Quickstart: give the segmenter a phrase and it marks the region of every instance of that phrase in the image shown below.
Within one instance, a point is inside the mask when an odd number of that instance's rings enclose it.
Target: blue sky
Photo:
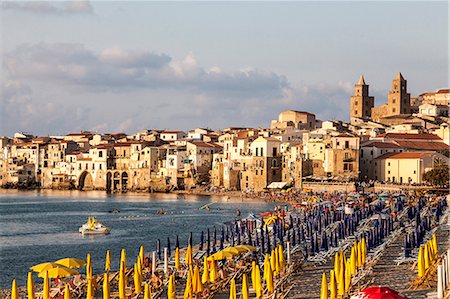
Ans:
[[[448,2],[222,2],[77,1],[63,2],[22,2],[12,1],[1,4],[1,37],[2,81],[0,134],[10,135],[16,131],[26,131],[38,134],[60,134],[84,129],[102,132],[132,132],[147,128],[190,129],[201,126],[217,129],[229,126],[266,126],[284,109],[306,110],[315,113],[319,118],[348,120],[349,97],[360,74],[364,74],[378,105],[384,102],[395,74],[400,70],[407,81],[412,96],[448,86]]]

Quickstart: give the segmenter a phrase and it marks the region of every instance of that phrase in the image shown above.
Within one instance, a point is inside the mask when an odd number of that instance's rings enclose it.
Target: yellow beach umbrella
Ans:
[[[340,270],[339,271],[340,267],[340,257],[338,252],[335,253],[334,264],[334,273],[335,271],[336,275],[338,275]]]
[[[45,262],[31,267],[30,269],[34,271],[39,273],[45,271],[59,266],[60,265],[54,262]]]
[[[237,299],[236,288],[235,280],[234,277],[231,281],[230,286],[230,290],[229,299]]]
[[[252,261],[251,268],[251,279],[252,287],[255,291],[256,289],[256,280],[255,276],[256,272],[256,261]]]
[[[345,292],[346,292],[350,289],[351,283],[351,275],[352,277],[350,266],[350,261],[347,261],[347,263],[345,271]]]
[[[167,293],[167,298],[170,299],[176,299],[175,286],[174,275],[172,274],[169,279],[169,281]]]
[[[91,257],[90,253],[87,254],[86,263],[86,277],[88,278],[92,277],[92,272]]]
[[[356,274],[356,260],[355,251],[355,247],[353,246],[351,250],[350,259],[350,272],[352,275]]]
[[[241,291],[242,295],[242,299],[247,299],[249,298],[248,281],[247,274],[245,273],[243,274],[242,285],[242,289]]]
[[[106,251],[105,266],[105,271],[110,271],[111,269],[111,261],[110,250],[108,250]]]
[[[92,277],[87,279],[87,288],[86,299],[94,299],[93,281],[93,278]]]
[[[424,251],[423,249],[424,254],[424,258],[425,272],[430,266],[430,261],[429,248],[428,244],[425,244]]]
[[[330,270],[330,281],[329,285],[330,295],[330,299],[336,299],[337,295],[337,290],[336,283],[335,274],[334,270]]]
[[[338,281],[338,294],[339,296],[343,296],[345,293],[345,269],[341,264],[340,270],[339,268]]]
[[[179,249],[178,246],[175,250],[175,266],[176,270],[180,270],[180,260]]]
[[[35,294],[34,283],[33,279],[32,272],[28,272],[27,289],[28,299],[35,299]]]
[[[366,242],[364,236],[361,240],[362,254],[362,259],[363,265],[365,264],[367,252]]]
[[[104,273],[103,286],[103,299],[110,299],[110,288],[109,277],[108,273]]]
[[[150,288],[149,283],[145,283],[144,290],[144,299],[151,299],[152,297],[151,291]]]
[[[267,288],[269,294],[272,294],[274,290],[273,274],[270,263],[269,262],[268,267],[266,282]]]
[[[73,258],[63,258],[65,259],[61,259],[54,262],[56,263],[72,269],[73,268],[79,268],[85,265],[87,263],[84,261],[79,259]]]
[[[184,299],[192,299],[193,297],[193,275],[191,267],[188,272],[185,289],[184,294]]]
[[[271,267],[272,271],[275,271],[276,269],[276,255],[275,257],[276,253],[275,250],[273,250],[271,251],[270,262],[270,269]]]
[[[206,256],[204,258],[203,272],[202,277],[202,283],[206,283],[209,279],[209,271],[208,262]]]
[[[18,289],[16,281],[16,279],[13,279],[12,283],[11,294],[11,299],[16,299],[20,298],[18,296]]]
[[[185,262],[187,265],[191,265],[193,264],[192,249],[190,244],[189,243],[186,253]]]
[[[249,245],[238,245],[230,248],[234,248],[237,249],[240,253],[244,253],[254,251],[258,250],[257,249],[257,247]]]
[[[269,255],[268,253],[265,254],[264,267],[264,279],[267,280],[268,274],[267,274],[270,268],[270,264]]]
[[[122,263],[125,269],[126,267],[126,251],[127,250],[123,249],[122,248],[120,262],[122,266]]]
[[[433,234],[432,237],[432,244],[434,256],[436,258],[439,253],[438,250],[438,246],[437,239],[435,234]]]
[[[47,272],[46,273],[44,277],[43,288],[43,299],[48,299],[50,298],[49,291],[50,287],[49,286],[49,280]]]
[[[122,262],[121,265],[119,272],[119,283],[118,287],[119,291],[119,298],[121,299],[125,299],[125,287],[126,289],[125,282],[125,274],[124,265]]]
[[[322,278],[321,291],[320,295],[320,299],[328,299],[328,286],[327,282],[326,275],[327,274],[323,273]]]
[[[247,252],[248,251],[242,248],[233,247],[229,247],[218,252],[228,253],[232,254],[234,256],[238,256],[243,253]]]
[[[201,277],[200,275],[198,266],[195,266],[194,270],[195,284],[193,287],[194,293],[199,293],[203,291],[203,285],[201,281]]]
[[[141,261],[142,264],[144,262],[145,254],[144,246],[142,244],[140,247],[139,253],[139,257]]]
[[[206,259],[211,260],[220,260],[229,259],[235,257],[236,255],[235,253],[229,252],[220,251],[211,255]]]
[[[262,295],[262,290],[261,275],[259,265],[256,265],[255,268],[255,284],[254,288],[256,295],[257,298],[260,298]]]
[[[48,275],[48,278],[59,278],[71,276],[78,274],[79,274],[79,272],[73,269],[68,268],[63,266],[55,268],[48,270],[47,270],[38,274],[38,277],[44,278],[45,275]]]
[[[69,286],[67,283],[65,286],[64,295],[64,299],[71,299],[71,295],[70,291]]]
[[[140,275],[137,264],[134,264],[134,270],[133,275],[135,291],[135,294],[140,294],[142,291],[140,277],[139,277]]]
[[[283,248],[280,244],[279,247],[279,257],[278,255],[279,259],[280,271],[283,271],[285,267],[285,260],[284,255]]]
[[[210,270],[209,276],[209,280],[212,284],[213,283],[217,280],[218,276],[218,274],[215,261],[213,261],[212,264],[212,266]]]

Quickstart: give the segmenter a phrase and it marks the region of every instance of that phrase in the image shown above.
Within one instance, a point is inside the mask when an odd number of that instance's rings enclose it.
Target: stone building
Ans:
[[[316,128],[316,116],[313,114],[308,112],[292,110],[288,110],[280,113],[277,120],[272,120],[270,128],[273,129],[286,129],[290,128],[293,129],[301,129],[310,130]]]
[[[354,87],[354,94],[351,98],[350,103],[350,117],[354,118],[371,119],[372,108],[374,107],[374,97],[369,96],[369,85],[366,84],[363,75],[361,75],[358,82]]]

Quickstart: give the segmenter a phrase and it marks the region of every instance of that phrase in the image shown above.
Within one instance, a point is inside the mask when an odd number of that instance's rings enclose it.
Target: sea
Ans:
[[[275,204],[267,203],[261,200],[235,199],[225,196],[204,196],[177,194],[146,193],[108,194],[102,191],[60,191],[48,190],[32,191],[0,190],[0,288],[10,288],[12,279],[16,278],[19,285],[25,285],[28,271],[31,266],[41,263],[71,257],[85,260],[86,254],[91,253],[94,273],[103,273],[106,251],[110,250],[113,270],[118,269],[121,249],[126,249],[128,266],[136,261],[140,245],[144,245],[146,252],[155,251],[158,238],[162,248],[166,247],[168,237],[174,251],[176,235],[179,235],[180,247],[186,247],[190,231],[193,235],[193,243],[199,243],[201,231],[217,229],[218,237],[222,223],[247,217],[251,212],[257,215],[261,212],[273,210]],[[111,229],[110,235],[83,236],[78,231],[79,227],[86,222],[89,215],[93,216]],[[157,214],[160,209],[168,212],[165,215]],[[42,282],[35,273],[35,283]],[[202,209],[206,204],[211,209]],[[236,216],[239,209],[241,216]]]

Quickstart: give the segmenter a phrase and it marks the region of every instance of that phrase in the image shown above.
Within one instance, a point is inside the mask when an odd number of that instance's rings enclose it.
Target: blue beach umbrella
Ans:
[[[211,244],[210,235],[210,231],[208,227],[207,232],[207,245],[206,243],[207,247],[206,250],[208,257],[210,254],[210,249],[211,251],[210,242]]]
[[[200,239],[199,250],[202,251],[203,251],[204,236],[204,232],[202,230],[201,232]]]
[[[176,236],[176,242],[175,247],[178,248],[180,247],[179,242],[179,238],[177,234]]]
[[[171,246],[170,239],[171,238],[167,237],[167,243],[168,255],[170,258],[171,254]]]
[[[157,250],[158,259],[161,259],[161,248],[160,239],[157,239],[157,245],[156,252]]]

